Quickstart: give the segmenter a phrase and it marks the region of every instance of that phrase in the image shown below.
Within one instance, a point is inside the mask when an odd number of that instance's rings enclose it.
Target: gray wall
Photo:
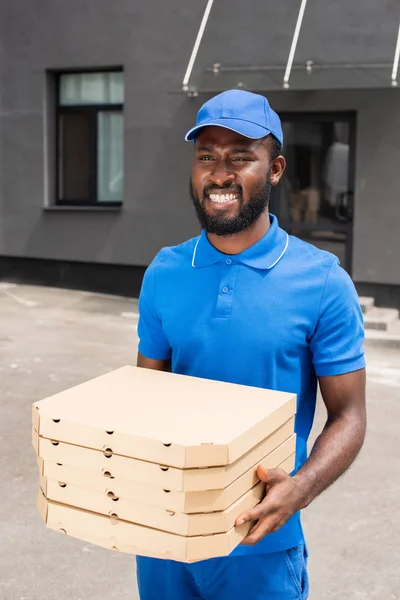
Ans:
[[[11,3],[0,0],[0,255],[146,266],[161,246],[177,243],[197,233],[198,229],[187,191],[191,146],[183,142],[183,133],[192,125],[197,110],[207,96],[190,99],[178,93],[205,5],[205,1],[171,0],[149,0],[145,3],[131,0],[15,0]],[[105,67],[122,64],[125,70],[125,196],[123,210],[44,210],[44,204],[54,202],[53,187],[48,185],[45,137],[51,135],[51,106],[47,104],[46,69],[59,69]],[[400,133],[400,92],[396,90],[375,91],[315,92],[276,92],[268,95],[275,108],[282,111],[358,110],[358,118],[353,276],[358,281],[399,284],[400,251],[396,227],[400,214],[397,198],[400,187],[400,151],[397,146]],[[261,0],[217,0],[193,76],[217,60],[239,64],[270,64],[285,62],[296,17],[291,0],[280,2],[273,14]],[[365,59],[390,61],[394,51],[397,3],[389,0],[365,0],[362,12],[342,0],[334,4],[324,0],[325,13],[315,0],[310,0],[299,48],[299,58],[338,61]]]
[[[0,140],[2,159],[0,183],[2,210],[0,255],[147,265],[159,246],[182,240],[198,230],[186,192],[191,145],[182,143],[185,128],[191,126],[193,114],[191,104],[183,94],[168,93],[179,88],[203,10],[202,3],[194,4],[187,11],[183,0],[151,1],[144,4],[130,0],[72,0],[68,2],[57,0],[17,0],[12,3],[2,2],[0,15],[2,44],[0,113],[2,134]],[[126,91],[125,114],[125,199],[122,211],[44,211],[46,186],[44,137],[46,117],[44,102],[46,83],[45,70],[123,65],[125,69]],[[55,196],[50,188],[48,201],[52,203]]]

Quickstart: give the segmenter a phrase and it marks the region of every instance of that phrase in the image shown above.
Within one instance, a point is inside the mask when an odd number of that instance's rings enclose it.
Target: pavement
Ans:
[[[137,300],[83,292],[12,284],[0,281],[0,464],[3,486],[0,510],[0,600],[99,600],[103,599],[138,600],[134,558],[89,545],[46,529],[36,509],[38,482],[37,468],[31,442],[31,406],[33,402],[123,365],[135,363],[137,347]],[[368,374],[368,434],[363,450],[349,472],[304,511],[303,520],[310,553],[311,600],[400,599],[400,571],[398,564],[400,473],[398,424],[400,420],[400,350],[369,340],[367,346]],[[324,424],[324,405],[319,401],[312,440]]]

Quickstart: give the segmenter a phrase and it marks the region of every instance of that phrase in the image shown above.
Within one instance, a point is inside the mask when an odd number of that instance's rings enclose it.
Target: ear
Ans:
[[[284,157],[283,156],[279,156],[272,162],[271,169],[271,175],[270,180],[272,185],[275,186],[278,184],[281,178],[286,167],[286,161]]]

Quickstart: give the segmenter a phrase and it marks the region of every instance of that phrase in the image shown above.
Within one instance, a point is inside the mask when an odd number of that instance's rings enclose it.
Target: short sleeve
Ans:
[[[155,360],[165,360],[170,358],[172,353],[168,340],[163,329],[161,320],[157,312],[157,291],[155,282],[157,267],[156,258],[146,271],[143,280],[139,300],[139,320],[138,325],[139,351],[143,356]]]
[[[329,376],[343,374],[365,368],[365,363],[363,346],[364,340],[364,326],[363,317],[359,303],[358,296],[351,278],[341,266],[336,258],[330,268],[321,298],[316,325],[310,343],[315,371],[317,376]]]

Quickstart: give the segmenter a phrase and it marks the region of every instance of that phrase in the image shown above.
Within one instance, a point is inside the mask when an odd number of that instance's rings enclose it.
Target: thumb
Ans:
[[[269,476],[269,472],[266,467],[262,464],[260,464],[257,468],[257,475],[259,479],[265,483],[267,483],[268,482],[270,478]]]
[[[285,472],[278,468],[267,469],[263,464],[260,464],[257,469],[257,475],[259,479],[265,483],[272,484],[277,483],[287,476]]]

